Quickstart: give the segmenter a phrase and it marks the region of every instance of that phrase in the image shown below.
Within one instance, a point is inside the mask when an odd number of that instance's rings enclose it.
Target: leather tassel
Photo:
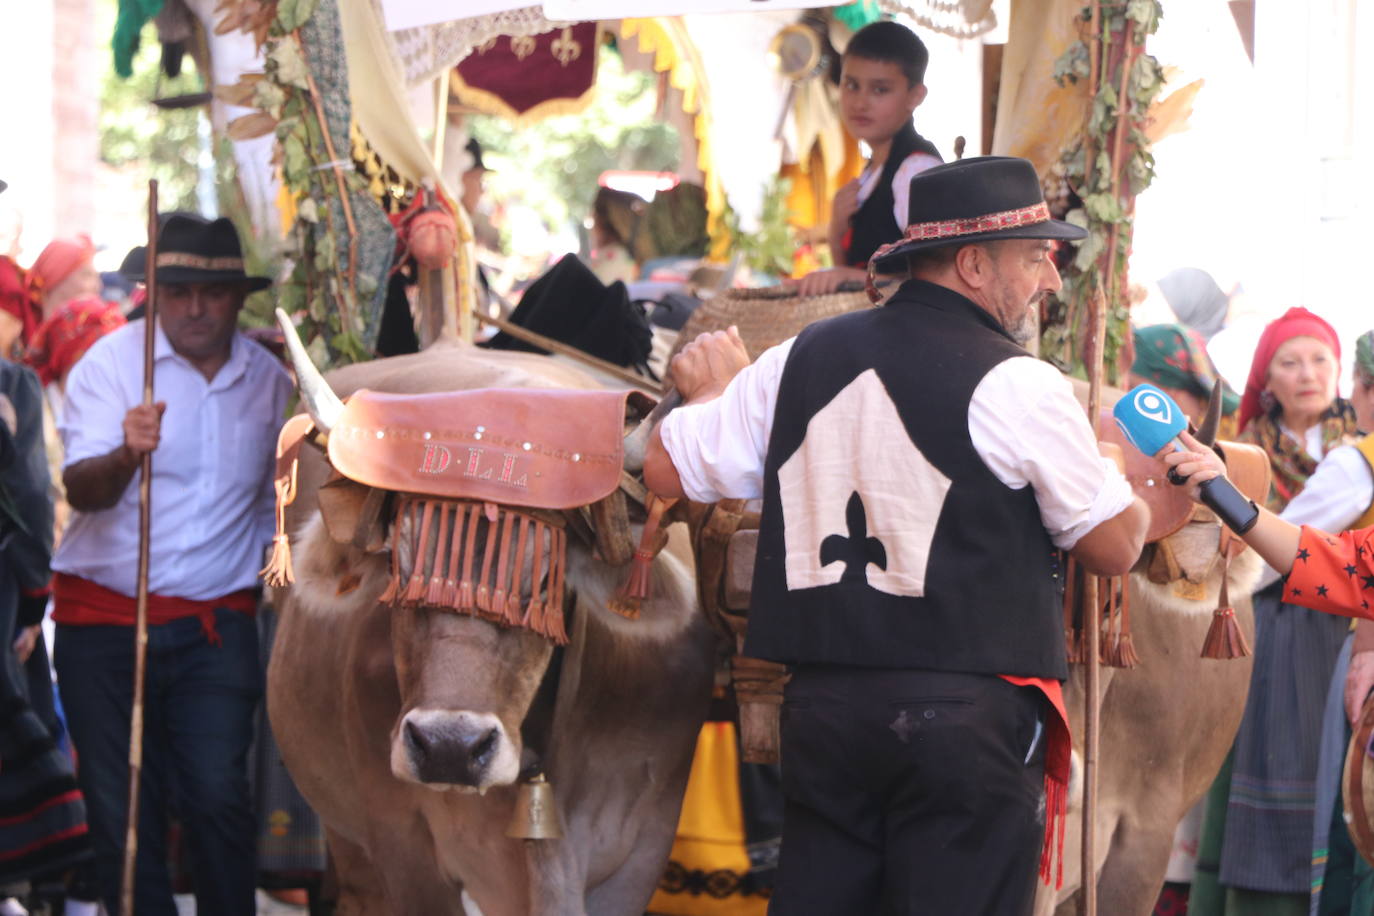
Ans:
[[[463,522],[466,512],[466,505],[458,502],[454,507],[454,515],[450,543],[449,557],[446,569],[446,578],[440,604],[445,607],[460,608],[458,586],[459,564],[461,556],[462,536],[464,531]]]
[[[412,515],[412,525],[414,521],[414,514],[420,514],[422,521],[412,555],[413,568],[407,587],[402,596],[402,603],[410,605],[419,604],[424,595],[425,585],[424,567],[427,556],[434,504],[431,500],[424,500],[422,513],[417,510]]]
[[[399,591],[399,552],[396,534],[398,527],[393,521],[392,546],[390,552],[390,574],[385,589],[378,599],[379,603],[388,604],[394,604]],[[404,503],[397,507],[396,519],[400,519],[404,512]]]
[[[1129,669],[1137,667],[1140,663],[1140,659],[1134,647],[1132,635],[1130,631],[1130,582],[1129,573],[1120,578],[1121,588],[1121,632],[1118,647],[1118,667]]]
[[[285,530],[285,510],[288,503],[294,475],[295,462],[293,460],[291,477],[279,477],[274,481],[276,530],[273,539],[273,548],[267,564],[259,573],[268,585],[275,588],[282,588],[294,582],[289,538]]]
[[[433,563],[428,586],[424,596],[425,604],[432,607],[441,606],[444,582],[443,561],[446,556],[445,548],[447,544],[449,503],[445,501],[438,504],[438,528],[434,543]]]
[[[519,520],[519,527],[516,539],[513,566],[513,582],[504,607],[506,625],[519,626],[522,617],[521,598],[521,584],[525,559],[526,547],[530,526],[530,517],[522,515]]]
[[[509,578],[511,563],[511,546],[512,533],[516,523],[515,515],[507,511],[503,513],[495,585],[491,600],[491,614],[504,620],[509,589]]]
[[[639,617],[643,601],[649,597],[652,585],[652,564],[657,552],[657,545],[663,515],[677,500],[662,499],[650,493],[648,504],[648,513],[639,544],[633,555],[630,574],[626,582],[608,604],[610,610],[629,619],[635,619]]]
[[[476,608],[474,591],[473,568],[475,561],[475,540],[482,510],[480,505],[473,505],[468,514],[468,526],[464,541],[463,558],[464,569],[458,592],[457,609],[468,611]]]
[[[1229,602],[1229,568],[1231,558],[1229,552],[1223,552],[1222,580],[1219,597],[1219,606],[1215,611],[1201,651],[1201,658],[1230,659],[1251,655],[1251,650],[1245,636],[1236,619],[1234,609]]]
[[[484,512],[487,519],[487,534],[483,561],[479,577],[477,581],[475,604],[479,610],[490,613],[492,608],[490,579],[498,536],[497,523],[499,516],[493,503],[485,503]]]

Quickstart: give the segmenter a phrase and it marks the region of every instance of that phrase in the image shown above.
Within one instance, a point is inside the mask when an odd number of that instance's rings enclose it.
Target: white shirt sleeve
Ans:
[[[909,155],[895,173],[892,182],[894,205],[894,215],[897,225],[904,230],[908,223],[909,213],[909,188],[912,178],[930,168],[942,164],[940,159],[927,153],[917,152]]]
[[[1352,525],[1374,501],[1374,476],[1360,451],[1351,445],[1332,449],[1308,479],[1302,491],[1290,501],[1279,516],[1294,525],[1307,525],[1330,532],[1344,531]],[[1279,574],[1266,564],[1256,588],[1263,588],[1280,578]]]
[[[124,443],[123,420],[131,405],[124,402],[123,387],[111,361],[117,354],[104,340],[100,340],[77,362],[68,377],[59,429],[64,447],[64,469],[84,460],[108,454]]]
[[[1029,356],[1009,359],[994,367],[976,387],[968,410],[969,433],[976,451],[997,478],[1013,490],[1032,485],[1045,529],[1056,546],[1067,551],[1092,529],[1126,509],[1134,498],[1129,483],[1111,460],[1101,457],[1084,410],[1074,396],[1070,383],[1051,365]]]
[[[681,407],[669,414],[660,427],[663,444],[679,475],[685,494],[693,501],[709,503],[728,498],[752,499],[762,497],[765,459],[782,372],[795,337],[768,350],[733,379],[719,398],[709,402]]]

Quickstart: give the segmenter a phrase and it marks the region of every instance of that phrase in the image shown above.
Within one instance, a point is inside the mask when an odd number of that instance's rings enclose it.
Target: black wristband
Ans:
[[[1224,477],[1217,477],[1199,484],[1199,495],[1201,502],[1214,512],[1224,524],[1238,535],[1243,535],[1253,528],[1259,518],[1259,509],[1255,502],[1245,497]]]

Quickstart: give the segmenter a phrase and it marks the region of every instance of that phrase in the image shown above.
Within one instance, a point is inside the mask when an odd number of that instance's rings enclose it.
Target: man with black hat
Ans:
[[[290,380],[275,358],[237,332],[237,317],[247,294],[270,285],[270,279],[246,275],[237,234],[229,221],[176,213],[164,219],[159,232],[153,406],[142,406],[143,327],[141,319],[100,339],[73,370],[68,380],[66,408],[60,426],[66,451],[63,478],[74,513],[53,564],[57,672],[87,800],[99,891],[111,913],[118,907],[127,804],[138,532],[138,474],[143,454],[153,451],[147,682],[135,911],[141,914],[176,914],[167,868],[166,827],[170,802],[186,828],[199,914],[254,913],[254,823],[248,791],[246,761],[261,684],[254,592],[264,549],[273,531],[272,446],[290,393]]]
[[[671,371],[687,405],[667,417],[652,440],[644,477],[654,491],[709,502],[728,497],[764,500],[745,654],[791,666],[782,717],[783,786],[787,808],[774,914],[1017,914],[1031,911],[1037,862],[1048,879],[1056,848],[1054,822],[1065,815],[1070,754],[1059,682],[1067,675],[1056,547],[1099,575],[1124,574],[1140,553],[1149,513],[1113,463],[1100,457],[1089,425],[1065,378],[1023,350],[1032,309],[1059,286],[1052,241],[1082,238],[1082,230],[1049,217],[1033,167],[1026,160],[988,157],[935,167],[912,179],[904,238],[875,252],[873,269],[911,276],[882,308],[832,317],[764,354],[750,367],[734,330],[702,336],[677,357]]]

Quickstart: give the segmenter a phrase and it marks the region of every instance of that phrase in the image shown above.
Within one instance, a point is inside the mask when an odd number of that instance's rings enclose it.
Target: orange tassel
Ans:
[[[446,539],[448,523],[449,502],[440,502],[438,509],[439,519],[438,530],[435,540],[433,562],[428,587],[425,594],[425,604],[432,607],[441,606],[444,582],[443,569],[443,561],[446,555]]]
[[[458,609],[458,587],[459,565],[461,554],[463,524],[466,508],[464,504],[458,502],[454,507],[453,529],[451,533],[449,558],[447,564],[445,585],[441,598],[441,605]]]
[[[478,609],[490,613],[492,609],[490,578],[498,535],[497,523],[500,516],[494,512],[495,504],[487,503],[484,508],[488,523],[484,555],[480,575],[477,583],[475,604]]]
[[[268,585],[275,588],[282,588],[294,582],[289,538],[285,531],[285,511],[295,473],[295,464],[293,460],[291,475],[277,478],[274,482],[276,531],[273,540],[273,550],[266,565],[259,573]]]
[[[480,518],[481,509],[480,505],[473,505],[469,513],[467,533],[465,537],[464,554],[464,566],[463,577],[460,583],[457,604],[458,608],[465,611],[477,608],[474,593],[473,570],[475,559],[475,540]]]
[[[1223,566],[1221,587],[1219,597],[1219,606],[1215,611],[1201,651],[1201,658],[1230,659],[1251,655],[1251,651],[1247,640],[1236,619],[1234,610],[1229,601],[1229,569],[1231,557],[1229,553],[1223,552]]]
[[[403,604],[419,604],[424,594],[425,586],[424,567],[427,553],[434,503],[426,500],[423,505],[422,522],[420,523],[419,536],[415,543],[412,558],[413,565],[411,577],[402,598]],[[415,517],[412,513],[412,525]]]
[[[510,554],[512,533],[516,523],[515,514],[505,511],[501,524],[501,535],[494,590],[492,594],[490,611],[493,616],[504,619],[509,590],[508,581],[510,570]]]
[[[552,529],[553,558],[551,560],[551,576],[556,576],[556,590],[551,589],[544,632],[559,645],[567,645],[569,641],[564,624],[564,576],[566,561],[566,533],[560,529]]]
[[[648,512],[639,544],[633,555],[629,578],[608,603],[608,609],[628,619],[637,619],[640,614],[642,602],[650,596],[652,581],[652,564],[657,552],[655,548],[664,514],[677,500],[660,498],[650,493],[647,504]]]
[[[519,527],[516,539],[513,567],[513,583],[504,606],[506,625],[518,626],[521,621],[520,587],[525,559],[526,545],[530,527],[530,517],[522,515],[519,520]]]

